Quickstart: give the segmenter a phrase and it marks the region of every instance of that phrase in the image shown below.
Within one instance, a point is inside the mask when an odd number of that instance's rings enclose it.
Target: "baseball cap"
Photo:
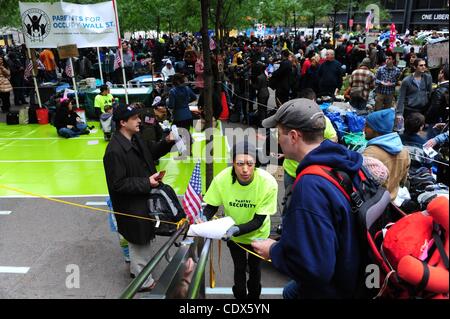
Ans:
[[[125,106],[120,106],[120,105],[114,109],[113,114],[113,119],[114,121],[127,120],[132,116],[140,113],[142,109],[141,109],[136,106],[132,104],[131,105]]]
[[[312,131],[325,129],[325,116],[317,103],[312,100],[304,98],[297,98],[289,101],[280,106],[276,113],[262,122],[262,126],[268,128],[274,127],[278,124],[291,128],[298,129],[304,131]],[[323,121],[314,121],[318,118],[322,118]]]

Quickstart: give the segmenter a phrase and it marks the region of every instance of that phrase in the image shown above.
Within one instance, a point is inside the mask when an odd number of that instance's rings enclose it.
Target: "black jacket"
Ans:
[[[439,84],[437,88],[432,92],[431,99],[431,105],[426,115],[426,124],[433,124],[445,122],[448,118],[449,112],[447,108],[449,105],[449,82]]]
[[[57,130],[62,129],[60,128],[65,128],[69,125],[72,125],[76,130],[77,121],[77,117],[79,117],[75,111],[69,111],[67,108],[63,107],[58,107],[56,111],[54,126],[55,126]]]
[[[103,160],[108,189],[114,211],[142,217],[148,217],[147,199],[151,189],[149,177],[157,172],[154,161],[169,152],[173,143],[169,143],[164,140],[157,143],[146,143],[136,134],[133,138],[137,146],[133,146],[131,142],[118,131],[113,136],[107,147]],[[154,231],[155,222],[136,218],[116,215],[117,224],[119,233],[128,241],[134,244],[141,245],[147,244],[155,236]]]
[[[292,63],[288,60],[286,59],[281,62],[279,67],[272,75],[271,82],[274,82],[276,85],[276,90],[279,90],[279,92],[285,92],[289,93],[290,87],[290,78],[292,67]]]
[[[342,71],[341,64],[336,60],[331,61],[326,61],[320,65],[318,72],[318,78],[320,79],[319,84],[319,93],[323,95],[334,95],[335,90],[341,88],[343,83],[342,78]]]

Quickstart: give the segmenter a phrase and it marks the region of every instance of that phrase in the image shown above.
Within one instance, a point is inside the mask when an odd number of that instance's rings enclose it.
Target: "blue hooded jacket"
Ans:
[[[293,189],[291,201],[283,220],[283,229],[281,239],[271,247],[270,254],[273,264],[277,269],[297,282],[299,289],[299,298],[353,298],[356,289],[360,265],[359,248],[354,216],[352,216],[350,203],[339,189],[323,177],[312,175],[305,175],[298,182]],[[363,162],[361,154],[349,150],[341,145],[325,140],[319,147],[307,154],[297,169],[297,175],[308,166],[316,164],[329,166],[347,172],[357,186],[361,182],[357,174]]]
[[[395,155],[401,152],[403,148],[403,145],[400,137],[397,132],[379,136],[368,141],[367,146],[375,145],[381,148],[390,154]]]

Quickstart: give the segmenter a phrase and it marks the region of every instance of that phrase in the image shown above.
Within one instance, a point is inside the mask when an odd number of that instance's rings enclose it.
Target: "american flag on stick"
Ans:
[[[65,67],[65,72],[68,77],[73,77],[74,75],[73,68],[72,70],[71,64],[69,59],[67,59]]]
[[[27,80],[29,79],[32,74],[33,64],[31,60],[29,60],[25,69],[24,74],[24,79]]]
[[[120,50],[118,49],[115,56],[114,63],[113,67],[114,71],[118,69],[121,65],[122,61],[121,62]]]
[[[190,180],[186,191],[182,200],[182,205],[187,217],[190,224],[194,224],[202,221],[202,201],[201,189],[202,185],[201,183],[200,160],[195,166],[193,173]]]

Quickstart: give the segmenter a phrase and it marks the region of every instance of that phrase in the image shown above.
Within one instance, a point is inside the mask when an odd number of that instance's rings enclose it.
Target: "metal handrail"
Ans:
[[[204,244],[201,253],[199,260],[189,287],[187,299],[197,299],[199,294],[200,286],[202,283],[203,277],[205,270],[210,250],[211,243],[212,239],[207,239]]]
[[[119,298],[122,299],[132,299],[150,275],[151,273],[168,251],[177,238],[183,233],[188,225],[186,221],[169,239],[153,257],[134,280],[132,281]]]

